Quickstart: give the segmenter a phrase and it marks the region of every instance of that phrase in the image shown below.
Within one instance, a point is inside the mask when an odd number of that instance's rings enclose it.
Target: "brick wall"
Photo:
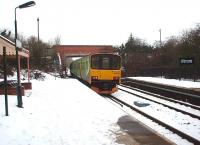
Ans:
[[[90,54],[99,53],[113,53],[114,51],[113,47],[110,45],[56,45],[51,48],[55,49],[56,53],[59,53],[61,57],[62,63],[62,64],[65,63],[64,58],[65,60],[65,56],[81,56]]]

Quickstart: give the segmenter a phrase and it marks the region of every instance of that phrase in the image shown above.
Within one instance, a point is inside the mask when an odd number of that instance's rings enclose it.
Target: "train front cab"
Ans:
[[[91,87],[94,91],[100,94],[109,94],[113,93],[117,91],[117,84],[120,84],[121,80],[121,58],[119,55],[109,54],[98,54],[96,55],[92,55],[91,58],[91,67],[90,71]]]

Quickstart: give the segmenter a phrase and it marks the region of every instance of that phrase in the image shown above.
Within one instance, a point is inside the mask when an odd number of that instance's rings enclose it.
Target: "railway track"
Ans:
[[[138,91],[139,92],[144,93],[148,95],[154,96],[154,97],[166,100],[171,102],[178,103],[185,106],[198,110],[200,110],[200,106],[195,105],[185,102],[181,101],[171,98],[160,95],[153,93],[140,89],[125,85],[121,84],[120,86],[128,88],[132,90]]]
[[[175,133],[191,142],[196,145],[199,145],[200,143],[200,139],[199,141],[196,137],[190,136],[190,134],[180,130],[175,127],[174,127],[168,123],[165,122],[157,118],[149,113],[147,113],[141,109],[137,109],[139,108],[130,103],[125,100],[124,102],[123,97],[122,95],[119,99],[119,97],[116,97],[112,95],[112,97],[110,94],[109,98],[116,103],[118,103],[121,107],[126,106],[137,112],[143,116],[144,116],[159,124],[164,127],[170,130]],[[167,107],[172,109],[177,111],[178,111],[178,110],[175,109],[171,107]],[[131,94],[134,95],[138,97],[139,97],[138,93],[137,95],[135,94]],[[193,116],[193,118],[194,117],[199,119],[199,115],[197,118],[197,116]],[[184,112],[181,113],[183,113],[189,115],[189,114]],[[153,101],[156,103],[159,103],[157,102]],[[147,99],[150,101],[152,100]],[[179,110],[179,111],[180,113],[181,111]],[[192,115],[190,114],[191,117]],[[126,90],[125,92],[127,92]],[[145,99],[144,97],[143,99]]]
[[[196,118],[200,120],[200,113],[193,114],[195,113],[193,112],[188,112],[187,109],[183,110],[176,107],[174,107],[178,105],[174,104],[171,104],[171,105],[164,103],[161,101],[153,99],[152,97],[158,97],[162,99],[166,99],[166,98],[167,97],[162,98],[164,97],[157,95],[147,92],[141,90],[135,90],[134,88],[127,86],[123,85],[124,88],[121,87],[118,89],[128,93],[144,99],[157,103],[169,108],[182,113],[190,116],[194,118]],[[200,107],[192,105],[182,102],[178,101],[178,102],[176,100],[172,100],[172,102],[178,103],[181,105],[185,105],[185,106],[199,110],[200,110]],[[135,91],[129,91],[125,89],[125,87],[129,89],[133,90]],[[145,95],[147,95],[150,97],[145,97]],[[167,99],[168,101],[171,101],[171,99]],[[139,93],[137,93],[137,91],[141,92]]]
[[[140,89],[150,92],[158,94],[160,94],[169,98],[170,98],[186,102],[188,103],[188,102],[194,105],[200,105],[200,92],[192,90],[193,89],[188,89],[179,87],[164,85],[165,84],[160,84],[149,82],[134,79],[130,79],[126,78],[124,79],[122,79],[122,84],[125,85],[126,85]]]

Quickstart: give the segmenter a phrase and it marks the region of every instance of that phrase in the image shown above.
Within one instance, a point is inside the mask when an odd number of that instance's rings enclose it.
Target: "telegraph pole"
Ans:
[[[39,17],[37,18],[38,28],[38,48],[39,46]]]

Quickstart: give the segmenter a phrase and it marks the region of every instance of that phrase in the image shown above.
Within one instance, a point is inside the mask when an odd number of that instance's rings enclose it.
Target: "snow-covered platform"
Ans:
[[[127,78],[132,79],[144,81],[154,83],[166,85],[171,86],[183,88],[193,90],[200,91],[200,82],[196,82],[185,80],[184,80],[168,79],[156,77],[129,77]]]
[[[127,80],[131,80],[132,81],[138,85],[138,84],[141,86],[146,86],[144,85],[150,86],[152,86],[148,88],[153,88],[155,93],[157,90],[161,90],[164,92],[172,92],[168,90],[171,90],[176,92],[180,92],[176,94],[181,94],[179,98],[183,96],[181,95],[189,96],[188,102],[189,102],[193,104],[199,105],[200,93],[200,82],[197,82],[182,80],[169,79],[154,77],[127,77]],[[157,89],[160,88],[162,89]],[[147,88],[146,90],[148,90]]]
[[[17,97],[11,96],[8,97],[9,105],[9,116],[5,117],[4,106],[4,96],[0,95],[0,145],[26,145],[28,144],[33,145],[109,145],[114,145],[123,144],[128,145],[132,144],[137,145],[149,142],[149,144],[158,144],[169,145],[170,143],[158,136],[152,131],[144,126],[132,117],[120,109],[117,105],[110,102],[85,86],[75,79],[56,79],[52,77],[52,78],[42,81],[32,80],[33,87],[31,92],[26,92],[26,96],[23,97],[23,104],[24,108],[17,108],[16,105]]]

